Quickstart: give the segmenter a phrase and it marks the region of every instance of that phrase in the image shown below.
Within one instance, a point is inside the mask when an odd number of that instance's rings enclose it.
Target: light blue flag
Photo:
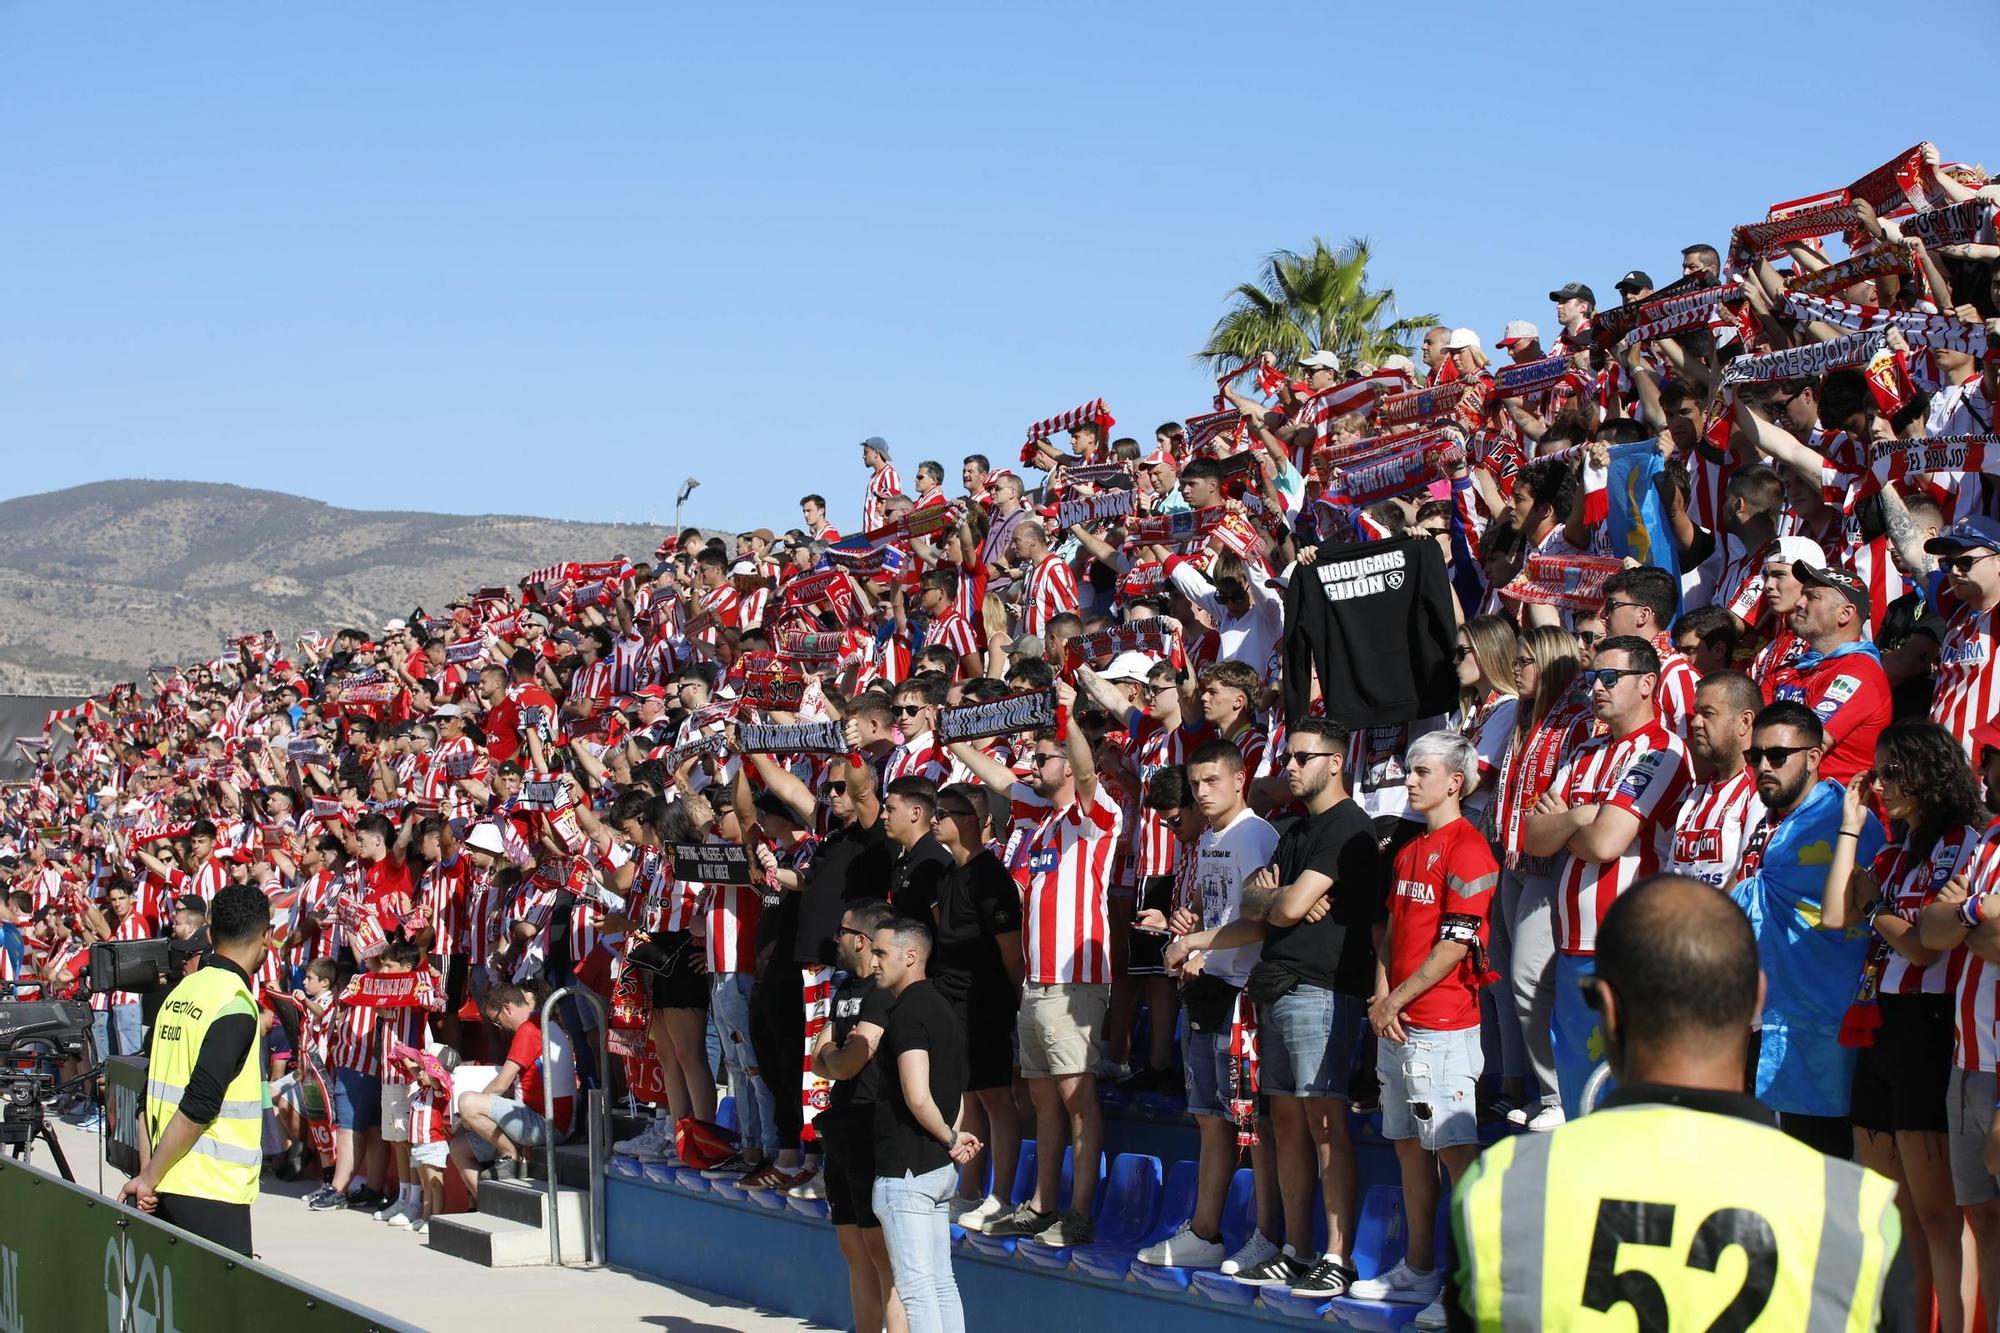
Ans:
[[[1610,447],[1609,456],[1608,498],[1609,502],[1608,535],[1613,553],[1667,570],[1678,581],[1681,574],[1678,551],[1655,481],[1665,470],[1666,464],[1653,440]]]

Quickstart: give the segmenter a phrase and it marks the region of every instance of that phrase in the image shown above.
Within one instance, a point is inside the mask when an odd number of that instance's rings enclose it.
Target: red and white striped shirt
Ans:
[[[975,780],[969,770],[946,749],[939,745],[931,732],[912,740],[908,740],[894,747],[882,767],[882,784],[886,790],[888,784],[902,777],[913,776],[927,778],[940,787]]]
[[[2000,1067],[2000,966],[1990,963],[1966,947],[1955,951],[1955,1061],[1960,1068],[1978,1072],[1991,1072]],[[1969,869],[1962,873],[1974,899],[2000,891],[2000,819],[1990,824],[1972,853]],[[2000,903],[1982,904],[1987,915],[2000,911]]]
[[[1936,686],[1929,717],[1957,738],[1969,757],[1974,755],[1972,736],[1973,729],[2000,711],[2000,652],[1995,652],[2000,633],[1996,633],[1995,610],[1979,611],[1963,605],[1951,616],[1935,668]]]
[[[471,858],[461,852],[447,862],[434,863],[426,869],[419,890],[419,897],[434,927],[435,935],[430,951],[443,955],[454,955],[466,952],[467,915],[472,867]]]
[[[607,656],[577,671],[572,678],[568,694],[569,699],[588,699],[600,704],[607,704],[612,697],[615,680],[612,660]]]
[[[382,1075],[383,1047],[377,1036],[377,1017],[388,1011],[363,1005],[337,1004],[331,1016],[329,1047],[329,1061],[334,1067],[353,1069],[363,1074]]]
[[[1051,552],[1025,576],[1022,602],[1023,632],[1040,637],[1045,635],[1048,622],[1058,614],[1075,611],[1079,604],[1074,576],[1067,564]]]
[[[1701,679],[1689,660],[1674,648],[1669,635],[1661,634],[1653,641],[1662,665],[1656,682],[1655,701],[1656,716],[1663,726],[1684,739],[1694,711],[1695,695]]]
[[[956,610],[951,610],[934,619],[929,626],[925,641],[926,646],[939,646],[949,649],[955,657],[960,659],[969,654],[977,654],[978,647],[970,622]]]
[[[1113,857],[1122,823],[1118,807],[1101,783],[1094,784],[1090,802],[1077,801],[1060,809],[1025,784],[1012,787],[1013,821],[1025,834],[1016,853],[1025,874],[1024,943],[1027,982],[1041,984],[1107,984],[1111,981],[1108,903]]]
[[[1641,822],[1626,852],[1607,862],[1588,861],[1565,849],[1562,854],[1557,902],[1559,950],[1572,955],[1594,955],[1596,929],[1618,895],[1661,867],[1671,849],[1674,818],[1692,780],[1684,742],[1654,718],[1620,741],[1607,734],[1583,743],[1565,764],[1550,787],[1571,807],[1596,806],[1627,811]]]
[[[1701,880],[1715,888],[1725,888],[1736,863],[1749,825],[1765,809],[1758,798],[1753,773],[1747,767],[1721,783],[1712,779],[1695,786],[1679,813],[1667,870]]]
[[[901,493],[900,480],[892,464],[886,462],[872,473],[865,488],[862,512],[862,530],[866,532],[882,527],[885,521],[884,502],[887,498]],[[829,534],[828,541],[837,539]]]
[[[476,801],[459,786],[459,778],[464,777],[485,781],[489,772],[485,756],[469,737],[462,735],[454,740],[441,742],[429,752],[428,763],[418,790],[420,801],[436,805],[446,819],[474,819],[479,812]]]
[[[504,924],[500,919],[499,904],[491,875],[474,868],[469,874],[461,936],[458,942],[470,965],[484,965],[492,958],[495,932]]]
[[[1134,710],[1135,720],[1128,724],[1128,736],[1124,748],[1128,761],[1140,777],[1141,790],[1130,860],[1140,881],[1150,877],[1175,873],[1180,843],[1161,812],[1146,807],[1143,800],[1144,787],[1159,770],[1184,763],[1187,748],[1183,728],[1164,728],[1157,720],[1139,710]]]
[[[1924,856],[1912,853],[1907,838],[1882,849],[1872,867],[1884,909],[1914,925],[1919,911],[1928,904],[1955,874],[1972,867],[1975,850],[1981,842],[1980,831],[1968,825],[1946,831]],[[1950,990],[1957,949],[1923,965],[1916,964],[1878,939],[1875,952],[1884,959],[1877,989],[1882,994],[1941,994]]]
[[[736,613],[738,626],[746,630],[762,627],[767,617],[771,592],[767,585],[739,595]]]
[[[762,895],[757,885],[714,884],[707,887],[705,942],[707,968],[711,976],[755,971],[757,926],[762,909]]]

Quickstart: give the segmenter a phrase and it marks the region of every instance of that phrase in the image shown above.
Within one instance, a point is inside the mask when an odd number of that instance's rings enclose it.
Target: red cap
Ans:
[[[1975,726],[1971,733],[1976,756],[1983,763],[1983,751],[1989,747],[2000,752],[2000,721],[1989,719]]]
[[[663,699],[667,696],[665,690],[657,684],[650,684],[632,691],[632,698],[646,698]]]

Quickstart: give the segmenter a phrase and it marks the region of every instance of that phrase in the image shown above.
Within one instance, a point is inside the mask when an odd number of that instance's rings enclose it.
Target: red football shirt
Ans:
[[[1446,916],[1470,916],[1478,919],[1479,954],[1483,954],[1489,935],[1488,915],[1499,870],[1483,836],[1463,817],[1434,832],[1427,831],[1398,851],[1395,861],[1396,883],[1390,902],[1388,978],[1392,989],[1418,970],[1438,941]],[[1480,1025],[1479,991],[1481,970],[1470,952],[1455,969],[1408,1006],[1403,1015],[1406,1025],[1431,1030],[1460,1030]]]

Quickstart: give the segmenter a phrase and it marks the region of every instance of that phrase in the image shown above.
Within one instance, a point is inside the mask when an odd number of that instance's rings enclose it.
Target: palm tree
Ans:
[[[1366,239],[1352,239],[1338,251],[1316,236],[1309,254],[1280,249],[1267,257],[1258,280],[1235,288],[1233,305],[1216,323],[1203,350],[1195,356],[1215,373],[1253,361],[1265,350],[1276,354],[1279,365],[1288,367],[1312,350],[1331,349],[1351,368],[1360,363],[1378,364],[1386,355],[1413,353],[1413,337],[1438,323],[1434,313],[1396,319],[1394,291],[1388,287],[1370,291],[1366,281],[1370,251]]]

